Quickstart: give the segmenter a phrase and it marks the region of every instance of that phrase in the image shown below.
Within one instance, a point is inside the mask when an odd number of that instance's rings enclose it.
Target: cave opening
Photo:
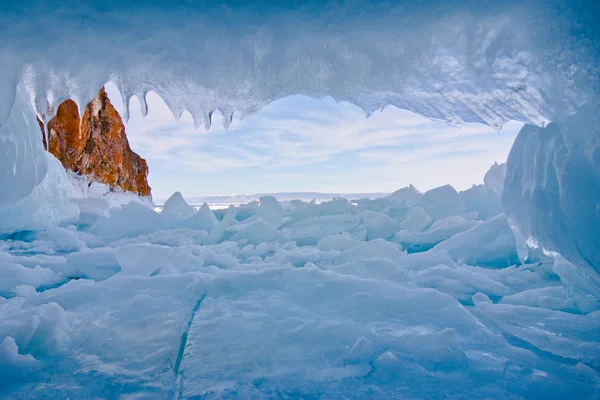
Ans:
[[[154,0],[145,4],[112,0],[93,4],[27,0],[0,10],[0,306],[0,397],[160,398],[597,398],[600,375],[600,107],[598,7],[591,3],[556,0],[493,3],[381,1],[366,7],[360,1],[253,3],[249,4]],[[223,201],[190,201],[190,196],[254,191],[257,197]],[[315,198],[327,190],[331,198]]]

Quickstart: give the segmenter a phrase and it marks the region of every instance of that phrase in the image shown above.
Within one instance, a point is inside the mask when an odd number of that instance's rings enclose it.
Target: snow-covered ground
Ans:
[[[350,201],[341,197],[320,203],[295,200],[279,202],[274,196],[214,213],[206,204],[196,211],[176,192],[158,214],[145,202],[111,201],[100,187],[80,194],[76,185],[69,190],[80,210],[78,223],[63,227],[47,224],[42,228],[5,234],[0,242],[0,397],[11,399],[40,398],[327,398],[525,398],[588,399],[600,397],[600,291],[571,263],[530,250],[527,259],[520,262],[515,239],[500,208],[504,167],[494,165],[482,184],[459,194],[449,185],[421,194],[411,186],[381,198]]]

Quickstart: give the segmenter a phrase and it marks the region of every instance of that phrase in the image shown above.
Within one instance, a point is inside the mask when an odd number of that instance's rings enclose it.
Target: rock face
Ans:
[[[136,193],[142,196],[150,195],[150,188],[147,182],[148,167],[146,161],[137,154],[131,150],[125,132],[125,127],[118,113],[111,103],[103,87],[95,99],[88,104],[81,119],[76,103],[71,100],[67,100],[58,107],[56,116],[47,124],[48,138],[47,149],[59,160],[65,168],[81,174],[92,180],[109,185],[113,189],[119,189]]]

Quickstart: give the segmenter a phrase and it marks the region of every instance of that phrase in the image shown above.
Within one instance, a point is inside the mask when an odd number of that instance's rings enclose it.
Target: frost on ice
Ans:
[[[470,190],[458,193],[447,186],[422,194],[411,187],[384,198],[351,202],[340,198],[320,204],[262,198],[259,205],[232,207],[217,216],[205,205],[196,211],[176,192],[159,214],[139,201],[120,206],[96,203],[96,222],[88,224],[90,216],[82,212],[74,225],[53,226],[53,232],[31,230],[15,232],[0,242],[0,396],[4,398],[95,397],[202,398],[342,397],[347,398],[436,398],[439,392],[450,398],[593,398],[598,395],[600,356],[600,305],[598,285],[582,276],[582,270],[565,259],[532,252],[522,265],[517,254],[517,243],[504,214],[481,217],[472,208],[491,210],[499,196],[490,176],[502,177],[504,166],[493,166],[477,204],[469,206]]]

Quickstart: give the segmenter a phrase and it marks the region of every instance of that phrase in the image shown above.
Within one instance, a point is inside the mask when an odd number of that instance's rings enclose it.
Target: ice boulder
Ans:
[[[275,263],[279,265],[283,265],[290,264],[296,267],[312,266],[316,262],[320,261],[322,254],[319,250],[312,247],[292,247],[288,250],[280,247],[275,251],[273,255],[266,255],[264,259],[265,263]]]
[[[396,203],[385,198],[386,197],[376,198],[377,199],[364,198],[357,200],[353,200],[352,203],[356,205],[356,209],[362,211],[366,211],[366,210],[384,213],[384,214],[388,214],[390,207],[396,207],[401,208],[405,210],[407,206],[403,203]]]
[[[205,244],[215,244],[219,242],[223,237],[224,233],[228,227],[237,223],[236,218],[237,214],[237,210],[235,206],[230,205],[222,219],[218,223],[212,231],[204,241]]]
[[[327,263],[333,263],[338,264],[357,261],[375,259],[388,261],[398,266],[405,255],[404,255],[398,246],[382,239],[375,239],[344,251],[326,260]]]
[[[80,213],[78,223],[78,225],[85,227],[93,225],[99,218],[104,217],[106,218],[110,216],[109,210],[110,208],[110,203],[108,199],[100,197],[90,197],[86,198],[75,198],[71,200],[79,207]]]
[[[196,254],[191,248],[172,248],[162,246],[161,250],[155,249],[155,251],[162,251],[161,256],[161,260],[160,264],[154,271],[150,273],[150,276],[161,275],[172,275],[198,271],[199,268],[203,267],[205,262],[218,267],[227,267],[232,264],[231,259],[236,259],[229,254],[224,253],[214,254]]]
[[[520,264],[518,257],[514,235],[508,224],[505,216],[501,214],[470,229],[459,233],[440,243],[433,248],[433,250],[447,250],[453,259],[463,263],[474,265],[481,265],[500,268],[516,264]]]
[[[399,230],[407,230],[411,232],[419,232],[428,227],[431,223],[431,218],[422,207],[416,206],[410,209],[404,220],[400,223]]]
[[[71,322],[64,308],[55,302],[50,302],[33,306],[22,298],[16,298],[0,303],[0,314],[2,322],[0,326],[0,342],[7,337],[12,337],[19,350],[20,354],[28,354],[41,361],[55,361],[70,351],[71,347]],[[0,350],[0,366],[5,361]],[[4,381],[0,380],[3,384],[0,389],[4,389]]]
[[[257,211],[255,215],[263,220],[268,222],[278,227],[283,221],[287,213],[284,209],[279,201],[275,197],[271,196],[261,196],[260,199],[260,204]]]
[[[353,239],[348,232],[344,232],[339,234],[330,235],[320,239],[317,244],[317,249],[324,252],[332,251],[345,251],[363,244],[363,242],[358,240]]]
[[[51,269],[43,268],[38,265],[33,268],[29,268],[12,261],[11,256],[0,251],[0,281],[0,297],[8,297],[12,296],[13,290],[20,285],[29,285],[35,288],[52,286],[64,280],[54,272]]]
[[[180,226],[186,228],[198,230],[203,230],[210,234],[217,225],[219,221],[218,220],[210,208],[207,203],[204,203],[196,213],[181,223]]]
[[[429,216],[434,220],[453,215],[462,215],[465,211],[465,206],[461,197],[453,187],[449,185],[445,185],[428,191],[423,195],[423,198],[420,204],[426,211]]]
[[[499,199],[502,193],[504,182],[505,175],[506,171],[506,163],[499,164],[495,162],[484,176],[484,185],[487,191],[492,195]]]
[[[29,230],[15,232],[5,237],[10,241],[8,242],[7,250],[25,251],[31,254],[40,254],[55,255],[58,253],[66,253],[79,250],[86,247],[86,243],[82,239],[83,236],[76,232],[74,226],[70,226],[63,228],[48,224],[44,224],[42,230],[29,231]],[[94,238],[88,238],[92,242],[94,242]]]
[[[180,192],[175,192],[165,203],[161,212],[161,216],[168,221],[182,221],[191,217],[195,212],[194,208],[187,203]]]
[[[160,215],[150,208],[137,202],[132,201],[121,209],[117,210],[107,218],[102,218],[95,222],[90,228],[90,232],[108,240],[112,240],[129,237],[134,237],[156,231],[164,227],[165,221]]]
[[[406,230],[399,231],[391,240],[402,245],[409,253],[427,251],[439,243],[444,241],[463,231],[470,229],[480,223],[476,221],[468,221],[462,218],[462,222],[458,222],[455,217],[451,217],[454,223],[449,223],[449,219],[442,219],[438,226],[428,228],[426,231],[413,233]]]
[[[456,215],[453,216],[445,217],[441,219],[437,220],[431,224],[431,226],[427,229],[428,231],[437,229],[450,227],[456,225],[462,224],[468,221],[467,220],[467,219],[462,216]]]
[[[334,197],[331,201],[319,203],[321,204],[316,204],[316,206],[319,211],[319,215],[337,215],[356,212],[356,208],[347,198],[341,197]]]
[[[312,203],[305,201],[303,201],[298,199],[294,199],[287,202],[284,208],[289,212],[292,212],[297,211],[303,209],[307,207]]]
[[[484,293],[489,297],[498,298],[512,294],[515,292],[505,285],[487,276],[477,268],[469,267],[456,267],[444,265],[438,265],[419,272],[413,277],[413,282],[421,287],[430,288],[434,288],[441,292],[449,294],[463,303],[470,303],[473,295],[479,292]]]
[[[503,188],[504,179],[506,168],[505,164],[494,163],[484,177],[484,185],[473,185],[473,187],[460,193],[465,205],[466,211],[471,212],[476,211],[480,219],[486,220],[503,212],[500,200]]]
[[[12,336],[6,336],[0,344],[0,375],[5,379],[7,379],[7,385],[14,384],[11,380],[17,377],[25,378],[26,377],[25,373],[32,368],[37,367],[40,363],[30,354],[23,354],[19,353],[19,347]]]
[[[304,207],[289,214],[285,224],[297,222],[302,222],[312,218],[327,216],[334,216],[355,214],[357,212],[357,208],[349,201],[345,198],[337,197],[330,201],[317,204],[314,201],[308,204]]]
[[[526,290],[507,296],[503,297],[500,302],[504,304],[520,305],[532,307],[536,307],[554,310],[559,310],[566,306],[566,292],[564,286],[551,286]]]
[[[414,204],[421,200],[423,196],[413,185],[409,185],[408,187],[402,188],[385,197],[387,200],[395,202],[405,202],[410,204]]]
[[[471,188],[461,192],[460,195],[462,196],[465,206],[466,212],[477,212],[478,219],[486,220],[499,214],[502,213],[502,208],[499,196],[498,196],[491,192],[483,185],[474,185]]]
[[[65,266],[57,265],[51,267],[55,272],[59,273],[68,278],[79,278],[88,279],[96,281],[102,281],[116,274],[120,268],[119,264],[115,257],[115,248],[100,247],[91,249],[83,249],[80,251],[72,253],[66,256]]]
[[[396,232],[401,230],[400,224],[395,220],[384,214],[366,210],[364,213],[364,219],[366,226],[367,233],[366,238],[368,240],[379,239],[377,238],[388,239],[394,236]]]
[[[275,227],[259,218],[258,218],[247,224],[240,230],[230,237],[230,241],[243,241],[244,244],[250,244],[255,246],[261,243],[275,240],[285,242],[290,240],[282,235]]]
[[[238,208],[237,217],[236,215],[236,220],[241,221],[243,221],[255,215],[259,207],[259,203],[256,201],[252,201],[252,202],[245,204],[241,204]]]
[[[486,317],[497,324],[502,330],[526,343],[530,346],[545,352],[550,355],[575,360],[591,365],[600,365],[600,359],[600,313],[595,312],[584,315],[520,305],[493,303],[488,297],[481,293],[477,293],[473,298],[476,309]]]
[[[135,244],[120,248],[116,251],[115,256],[121,267],[120,275],[132,275],[149,276],[161,267],[173,252],[171,247],[162,246],[150,244]]]
[[[562,257],[558,255],[554,255],[554,261],[552,271],[559,276],[561,281],[565,287],[565,291],[567,295],[565,299],[571,303],[581,312],[587,313],[600,310],[600,284],[594,276],[590,276],[590,272],[575,265]]]
[[[355,239],[363,241],[366,237],[366,229],[361,217],[353,214],[338,214],[334,215],[327,215],[305,219],[290,223],[286,223],[284,227],[280,228],[281,232],[289,237],[299,245],[316,245],[321,238],[331,235],[347,232]]]
[[[65,170],[57,159],[49,153],[45,152],[40,155],[44,159],[47,166],[47,171],[42,180],[28,195],[15,202],[0,207],[0,233],[9,233],[21,230],[34,230],[43,229],[45,224],[66,225],[76,223],[79,217],[79,208],[67,196],[67,176]],[[10,191],[2,188],[3,192]]]

